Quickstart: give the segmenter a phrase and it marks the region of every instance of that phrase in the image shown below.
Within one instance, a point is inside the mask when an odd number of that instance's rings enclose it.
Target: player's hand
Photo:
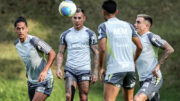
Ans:
[[[158,72],[160,67],[160,64],[157,64],[155,68],[154,68],[152,72],[155,77],[159,78]]]
[[[57,70],[56,74],[57,78],[62,79],[63,73],[61,69],[57,69]]]
[[[91,80],[93,84],[97,82],[98,78],[98,71],[95,71],[91,76]]]
[[[45,80],[47,75],[47,71],[42,71],[39,76],[38,81],[41,82]]]
[[[100,81],[103,82],[103,79],[105,75],[105,71],[103,67],[100,67],[99,73]]]

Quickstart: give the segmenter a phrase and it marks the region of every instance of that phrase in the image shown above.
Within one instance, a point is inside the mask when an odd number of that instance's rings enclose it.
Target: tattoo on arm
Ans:
[[[159,63],[160,65],[164,63],[164,62],[168,57],[168,56],[174,52],[174,50],[170,44],[169,43],[165,43],[162,47],[163,50],[164,48],[164,52],[162,56],[159,61]]]
[[[99,63],[99,54],[98,45],[91,45],[91,48],[94,54],[94,70],[93,74],[96,75],[98,75],[98,71]]]
[[[64,59],[64,54],[66,47],[65,45],[61,45],[60,44],[58,53],[57,58],[57,69],[62,67],[62,66]]]

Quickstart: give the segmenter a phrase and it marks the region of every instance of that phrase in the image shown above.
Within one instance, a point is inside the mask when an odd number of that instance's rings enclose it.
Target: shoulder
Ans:
[[[63,32],[62,34],[66,34],[72,31],[72,28],[69,28],[69,29]]]
[[[15,47],[19,42],[19,39],[16,39],[14,43]]]
[[[85,31],[90,35],[92,35],[96,33],[92,30],[88,28],[86,28]]]
[[[153,45],[160,47],[167,42],[158,35],[151,32],[147,34],[148,38]]]
[[[106,22],[101,23],[98,27],[98,29],[101,28],[105,28],[106,27],[105,23],[106,25]]]
[[[98,33],[105,33],[106,31],[106,22],[102,23],[98,26]]]
[[[72,28],[69,28],[69,29],[63,32],[62,33],[60,36],[61,37],[65,36],[70,32],[72,31]]]
[[[117,18],[117,23],[119,23],[125,25],[130,25],[130,23],[124,20],[121,20]]]
[[[33,46],[37,47],[39,45],[43,45],[47,43],[43,40],[36,36],[29,36],[30,40],[30,42]]]
[[[155,40],[160,38],[160,36],[151,32],[150,31],[147,35],[148,37],[151,41],[155,41]]]
[[[36,43],[40,40],[38,37],[30,35],[27,36],[30,38],[30,43],[34,45]]]

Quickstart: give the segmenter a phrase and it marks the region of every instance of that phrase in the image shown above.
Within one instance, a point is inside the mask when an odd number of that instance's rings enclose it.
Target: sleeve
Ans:
[[[44,41],[36,37],[33,37],[30,41],[31,44],[38,50],[45,53],[46,54],[48,54],[52,48],[50,47],[52,46],[50,46]]]
[[[89,30],[85,30],[88,32],[89,36],[89,44],[92,45],[97,44],[97,39],[96,35],[94,31],[87,29]]]
[[[60,45],[65,45],[66,44],[65,39],[65,35],[62,33],[60,37]]]
[[[132,37],[138,37],[137,32],[131,23],[130,25],[132,32]]]
[[[66,34],[70,32],[70,30],[66,30],[68,31],[63,32],[60,37],[60,45],[66,45],[65,36],[68,35]]]
[[[101,40],[102,38],[106,38],[107,37],[106,34],[106,27],[104,23],[102,24],[100,24],[98,28],[98,39]]]
[[[15,47],[19,41],[19,39],[16,39],[14,43]]]
[[[150,41],[153,45],[161,48],[166,42],[165,40],[161,39],[161,37],[155,34],[151,33],[150,34],[149,32],[148,37]]]

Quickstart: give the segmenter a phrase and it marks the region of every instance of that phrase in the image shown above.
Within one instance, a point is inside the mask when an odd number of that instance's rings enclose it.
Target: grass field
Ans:
[[[37,36],[43,39],[52,46],[57,53],[59,41],[59,37],[61,33],[70,27],[72,27],[71,18],[68,18],[60,16],[57,9],[58,5],[61,1],[57,0],[51,0],[55,2],[48,0],[0,0],[0,64],[0,101],[28,101],[27,82],[25,76],[25,71],[23,62],[20,59],[13,44],[16,37],[13,24],[15,20],[18,16],[24,16],[27,18],[29,26],[29,33],[33,35]],[[136,15],[140,13],[147,13],[153,17],[154,21],[152,28],[152,32],[159,34],[171,44],[175,50],[175,53],[163,64],[161,68],[164,79],[163,87],[160,90],[161,97],[161,101],[179,101],[180,97],[180,67],[179,69],[180,62],[179,58],[180,54],[180,18],[179,20],[180,12],[179,13],[180,5],[180,0],[136,0],[132,1],[126,0],[116,0],[118,4],[119,11],[118,18],[125,20],[133,24],[135,21]],[[101,5],[104,0],[74,0],[78,5],[85,9],[87,17],[86,26],[97,32],[97,28],[100,23],[104,21],[101,12]],[[54,63],[52,68],[55,82],[53,91],[51,95],[48,99],[48,101],[65,101],[64,80],[58,80],[55,75],[55,69],[56,67]],[[103,84],[99,82],[97,84],[91,85],[89,93],[89,101],[103,101]],[[122,101],[122,90],[118,97],[117,101]],[[76,92],[75,101],[79,101],[78,92]],[[138,88],[138,83],[135,90],[136,93]],[[160,55],[162,52],[160,50]]]

